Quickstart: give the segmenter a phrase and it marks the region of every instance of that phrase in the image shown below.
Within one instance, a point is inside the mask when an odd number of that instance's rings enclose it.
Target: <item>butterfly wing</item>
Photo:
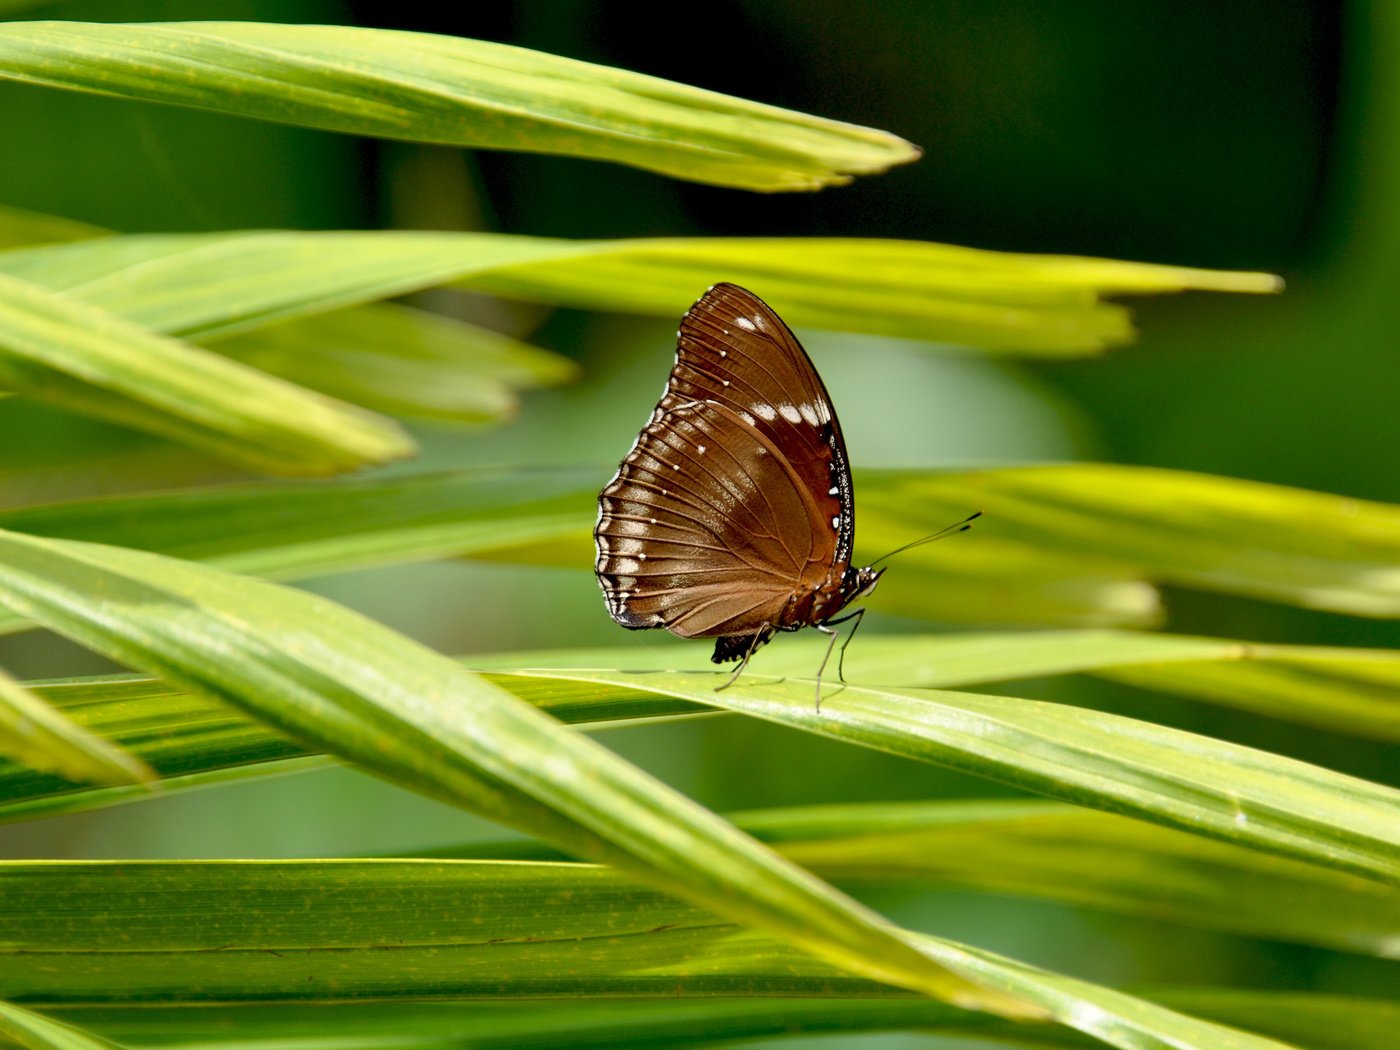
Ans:
[[[750,636],[783,622],[782,613],[795,596],[818,585],[830,570],[835,535],[825,514],[778,445],[731,407],[712,401],[695,401],[658,409],[613,479],[600,495],[596,569],[611,615],[619,624],[633,629],[663,627],[682,637]]]
[[[849,566],[854,536],[853,490],[843,437],[831,399],[804,349],[784,322],[759,297],[736,285],[721,282],[708,290],[685,315],[679,328],[677,358],[657,414],[690,402],[711,401],[732,410],[780,450],[804,489],[810,492],[818,510],[822,530],[835,538],[828,566]]]

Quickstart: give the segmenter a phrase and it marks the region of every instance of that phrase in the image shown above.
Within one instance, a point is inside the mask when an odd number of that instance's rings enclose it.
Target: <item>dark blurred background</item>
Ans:
[[[1376,3],[969,0],[851,3],[838,0],[719,0],[654,14],[642,5],[598,2],[448,4],[97,0],[41,4],[11,16],[110,20],[241,19],[349,23],[479,37],[617,66],[894,132],[924,147],[922,162],[817,195],[762,196],[674,182],[644,172],[563,158],[456,151],[377,142],[3,84],[0,114],[13,150],[0,170],[0,201],[127,231],[407,226],[581,237],[672,235],[851,235],[933,240],[1010,251],[1083,254],[1282,273],[1289,291],[1273,299],[1199,295],[1135,303],[1143,339],[1104,358],[1055,363],[996,360],[887,340],[802,332],[839,406],[855,464],[937,466],[1081,458],[1172,466],[1400,502],[1396,425],[1399,246],[1400,7]],[[312,855],[410,848],[500,832],[346,772],[307,776],[7,830],[0,851],[33,855]],[[1184,980],[1394,994],[1392,970],[1373,961],[1023,903],[941,894],[874,901],[905,921],[1066,971],[1109,982]],[[603,483],[649,411],[671,360],[671,322],[467,303],[490,322],[579,360],[587,372],[578,387],[531,395],[519,420],[494,432],[418,428],[427,453],[411,470],[506,462],[594,463]],[[844,800],[1009,794],[998,786],[734,720],[610,732],[622,752],[717,809]],[[585,644],[664,643],[618,632],[606,617],[587,565],[572,571],[446,564],[369,572],[317,583],[318,588],[448,652]],[[228,478],[226,469],[183,453],[165,458],[157,477],[82,459],[96,434],[110,451],[149,449],[149,440],[14,401],[0,402],[0,503]],[[1254,744],[1395,784],[1393,750],[1115,686],[1057,679],[1004,690],[1096,706]],[[1396,625],[1187,593],[1168,594],[1169,630],[1271,640],[1395,646]],[[25,675],[67,673],[100,665],[38,635],[0,641],[0,662]]]

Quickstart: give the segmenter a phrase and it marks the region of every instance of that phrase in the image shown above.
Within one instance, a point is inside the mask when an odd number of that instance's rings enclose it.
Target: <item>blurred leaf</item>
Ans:
[[[1091,556],[1162,582],[1288,602],[1306,607],[1377,617],[1400,617],[1400,507],[1250,481],[1162,469],[1101,464],[1066,464],[966,472],[870,471],[859,475],[862,546],[892,547],[979,508],[987,515],[966,541],[921,547],[909,557],[933,568],[963,559],[982,536],[1078,557]]]
[[[0,383],[9,389],[60,406],[169,437],[239,463],[278,473],[331,473],[403,457],[415,449],[410,439],[392,422],[256,372],[199,349],[153,333],[113,313],[22,280],[0,275]]]
[[[0,79],[180,105],[272,121],[390,139],[587,157],[621,163],[692,181],[762,191],[816,190],[917,159],[919,149],[889,133],[773,107],[636,73],[491,42],[428,34],[356,27],[229,22],[122,24],[35,22],[0,26]]]
[[[955,622],[1140,623],[1155,611],[1155,593],[1142,576],[1232,593],[1259,594],[1298,604],[1375,615],[1400,614],[1400,577],[1387,568],[1400,562],[1400,507],[1230,479],[1102,463],[957,472],[859,471],[859,553],[868,558],[983,505],[990,511],[980,528],[954,543],[932,544],[902,556],[871,601],[874,609]],[[425,558],[464,555],[580,567],[593,562],[588,527],[595,515],[595,487],[607,472],[573,471],[459,472],[392,480],[236,487],[51,505],[0,514],[0,526],[27,532],[109,542],[217,562],[224,567],[286,579]],[[1114,512],[1112,503],[1124,491],[1142,502]],[[1387,722],[1372,706],[1371,724]],[[1291,703],[1304,708],[1296,688]]]
[[[1047,356],[1077,356],[1132,341],[1134,333],[1127,309],[1102,303],[1101,296],[1167,294],[1191,289],[1263,294],[1281,289],[1278,279],[1268,274],[1201,270],[1088,258],[1000,253],[925,242],[844,238],[674,239],[620,242],[607,246],[585,265],[564,257],[488,272],[470,279],[471,287],[535,301],[678,317],[703,289],[721,279],[752,288],[801,333],[803,327],[868,333]]]
[[[343,861],[0,863],[0,979],[29,1001],[66,1003],[189,999],[208,1002],[296,998],[335,1002],[362,998],[620,995],[844,995],[900,998],[904,993],[842,972],[758,933],[719,923],[709,913],[629,884],[607,869],[576,865],[361,860]],[[1038,1003],[1052,1018],[1126,1050],[1167,1046],[1205,1050],[1278,1050],[1280,1044],[1177,1014],[1132,996],[929,937],[898,931],[904,942],[975,973],[988,984]],[[55,965],[35,968],[26,956],[38,950]]]
[[[55,772],[72,781],[113,785],[138,783],[155,779],[156,773],[143,762],[123,749],[75,724],[0,670],[0,753],[32,769]]]
[[[979,801],[828,806],[733,815],[738,825],[825,878],[843,883],[895,883],[919,886],[952,886],[972,891],[1051,900],[1179,924],[1400,959],[1400,891],[1369,880],[1113,815],[1050,803],[1010,801]]]
[[[439,315],[388,304],[371,304],[298,320],[212,343],[212,349],[245,364],[360,405],[391,414],[450,421],[475,422],[496,419],[513,412],[517,405],[513,389],[550,385],[573,378],[578,370],[568,359],[486,329]]]
[[[1030,1011],[1018,994],[1004,995],[978,986],[982,976],[960,976],[930,956],[942,954],[904,943],[880,918],[737,831],[718,817],[459,665],[357,614],[318,597],[149,553],[0,532],[0,603],[128,666],[143,668],[191,692],[227,701],[312,747],[345,758],[400,784],[538,834],[579,856],[605,861],[712,908],[722,916],[770,930],[793,944],[853,971],[965,1005],[1016,1013]]]
[[[1124,814],[1393,884],[1400,883],[1400,791],[1273,754],[1127,718],[1053,703],[982,694],[827,685],[820,710],[815,707],[812,681],[766,678],[750,672],[723,693],[715,689],[727,672],[611,671],[574,668],[514,672],[524,677],[596,683],[629,692],[658,693],[745,714],[834,739],[949,767],[1078,804]]]
[[[727,815],[736,825],[826,879],[845,885],[898,885],[913,889],[946,888],[1054,901],[1195,927],[1389,958],[1400,958],[1400,890],[1366,879],[1114,815],[1048,802],[1009,799],[845,804],[752,811]],[[473,843],[414,852],[413,856],[465,859],[557,860],[568,858],[535,841]]]
[[[1400,654],[1393,651],[1243,644],[1225,660],[1187,660],[1116,666],[1095,671],[1100,676],[1167,693],[1177,694],[1351,735],[1400,742]]]
[[[0,527],[45,535],[140,548],[183,558],[205,560],[233,571],[285,579],[380,565],[474,553],[538,539],[551,546],[564,537],[578,534],[593,514],[594,496],[581,488],[592,472],[577,470],[505,470],[483,469],[380,480],[349,479],[330,483],[252,484],[60,503],[0,513]]]
[[[108,236],[110,231],[71,219],[63,218],[0,204],[0,250],[5,250],[49,243],[73,241]],[[4,11],[3,0],[0,0],[0,14]]]
[[[112,1050],[114,1044],[90,1033],[6,1002],[0,1002],[0,1042],[7,1047],[15,1047],[24,1050]]]
[[[127,235],[81,244],[51,246],[0,253],[0,272],[49,287],[112,311],[157,331],[198,340],[231,335],[443,284],[475,270],[527,261],[552,253],[578,253],[588,245],[497,234],[470,234],[417,231],[327,232],[257,231],[244,233]]]
[[[711,1046],[719,1042],[859,1032],[912,1031],[925,1035],[996,1040],[996,1046],[1089,1048],[1100,1044],[1065,1028],[1008,1023],[923,999],[731,998],[683,999],[671,997],[635,1001],[531,1002],[529,1009],[486,1002],[359,1003],[327,1008],[307,1005],[90,1007],[68,1013],[75,1020],[129,1044],[179,1047],[245,1043],[340,1050],[361,1050],[368,1041],[387,1050],[552,1050],[563,1047],[603,1050]],[[1143,997],[1165,1006],[1297,1043],[1315,1050],[1390,1050],[1400,1019],[1400,1007],[1392,1001],[1301,992],[1220,988],[1151,988]]]
[[[1099,301],[1107,293],[1159,294],[1194,289],[1245,292],[1276,291],[1277,281],[1268,275],[1195,270],[1096,259],[1002,254],[921,242],[802,238],[762,240],[710,238],[578,242],[490,233],[373,232],[256,232],[128,236],[0,254],[0,271],[66,292],[160,331],[200,340],[456,281],[484,291],[586,308],[625,310],[678,318],[708,286],[720,278],[750,285],[799,330],[814,327],[964,344],[990,349],[1063,356],[1091,353],[1129,340],[1133,334],[1126,309]]]

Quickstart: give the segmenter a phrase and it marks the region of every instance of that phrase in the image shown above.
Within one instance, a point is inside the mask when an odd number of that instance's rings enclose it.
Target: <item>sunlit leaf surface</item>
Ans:
[[[0,602],[101,652],[199,694],[238,706],[310,747],[344,758],[407,786],[534,833],[577,855],[614,864],[742,923],[752,924],[851,971],[956,1002],[1014,1013],[1037,1012],[1017,991],[988,991],[979,969],[955,957],[948,963],[898,937],[874,914],[591,741],[443,656],[325,599],[171,558],[113,547],[0,533]]]
[[[0,79],[188,106],[278,122],[399,140],[580,156],[622,163],[693,181],[764,191],[814,190],[915,160],[919,149],[892,134],[753,102],[644,75],[487,41],[371,28],[235,22],[115,24],[32,22],[0,26]]]
[[[326,474],[404,457],[414,451],[414,443],[391,421],[255,371],[198,348],[152,332],[110,311],[29,282],[0,274],[0,386],[66,408],[169,437],[245,465],[275,473]]]
[[[720,275],[760,293],[794,328],[826,328],[1055,356],[1090,353],[1128,341],[1133,334],[1127,309],[1100,301],[1110,293],[1161,294],[1193,289],[1244,292],[1276,291],[1277,281],[1269,275],[1186,269],[1108,260],[1003,254],[923,242],[801,238],[779,239],[700,238],[656,240],[572,241],[501,234],[381,231],[377,232],[256,232],[125,236],[0,254],[0,271],[68,293],[160,331],[195,339],[256,329],[274,321],[310,315],[455,281],[484,291],[591,309],[623,310],[676,318]]]
[[[584,994],[903,997],[908,994],[843,972],[763,935],[718,922],[710,913],[627,883],[607,869],[574,865],[475,862],[355,861],[0,863],[0,977],[18,998],[44,1004],[196,1000],[210,1002],[286,999],[561,997]],[[1171,1046],[1204,1050],[1278,1050],[1278,1043],[1195,1019],[1129,995],[953,943],[900,931],[903,942],[1039,1007],[1055,1020],[1126,1050]],[[59,970],[32,967],[27,952],[42,952]],[[117,959],[101,948],[120,945]]]

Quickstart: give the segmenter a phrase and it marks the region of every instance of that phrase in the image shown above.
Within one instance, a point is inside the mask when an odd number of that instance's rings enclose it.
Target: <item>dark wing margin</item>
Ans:
[[[822,512],[823,528],[835,532],[836,541],[832,564],[844,567],[850,563],[854,533],[853,489],[843,436],[831,399],[805,350],[786,324],[756,295],[734,284],[722,283],[713,286],[685,313],[679,328],[676,362],[657,413],[694,401],[712,401],[733,411],[779,448]]]

